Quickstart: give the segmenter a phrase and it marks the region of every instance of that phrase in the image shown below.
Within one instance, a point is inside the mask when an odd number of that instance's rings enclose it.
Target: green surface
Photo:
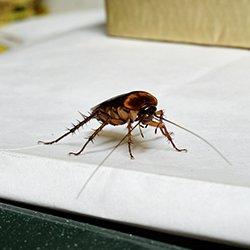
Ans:
[[[144,238],[131,235],[87,224],[50,215],[0,203],[0,248],[3,249],[82,249],[136,249],[172,249],[176,250],[186,249],[188,248],[179,247],[169,244],[151,240]]]

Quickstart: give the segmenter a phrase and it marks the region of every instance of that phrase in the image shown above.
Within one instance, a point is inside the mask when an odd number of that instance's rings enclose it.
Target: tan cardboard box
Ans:
[[[203,44],[210,45],[229,46],[250,48],[250,0],[106,0],[107,20],[107,30],[110,35],[137,38],[152,39],[156,40]]]

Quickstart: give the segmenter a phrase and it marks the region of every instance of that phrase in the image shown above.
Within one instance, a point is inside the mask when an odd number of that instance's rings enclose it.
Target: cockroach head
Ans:
[[[141,109],[139,113],[141,114],[139,115],[142,115],[153,116],[155,113],[157,109],[156,106],[146,106],[142,108]]]
[[[156,106],[150,106],[145,108],[145,113],[149,115],[154,115],[154,114],[156,111],[157,110]]]

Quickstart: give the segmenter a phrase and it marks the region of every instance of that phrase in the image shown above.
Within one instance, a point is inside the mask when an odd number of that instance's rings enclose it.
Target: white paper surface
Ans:
[[[103,13],[96,12],[86,13],[78,13],[69,16],[47,17],[40,23],[35,20],[23,23],[21,28],[13,25],[8,28],[9,33],[13,34],[19,29],[16,34],[26,41],[25,45],[0,56],[0,196],[6,198],[78,213],[85,214],[182,234],[250,245],[250,187],[249,151],[250,137],[248,130],[250,123],[249,97],[250,61],[249,51],[245,50],[205,47],[121,39],[105,36]],[[135,131],[133,151],[136,160],[130,160],[126,143],[119,147],[107,160],[78,199],[76,197],[83,184],[91,173],[126,133],[126,127],[106,127],[94,143],[89,145],[84,154],[77,157],[68,156],[67,152],[79,150],[92,130],[99,125],[96,121],[91,122],[73,136],[69,136],[56,145],[46,146],[36,144],[38,140],[51,140],[61,135],[70,124],[81,117],[77,111],[87,114],[91,107],[113,96],[135,90],[145,90],[156,96],[159,102],[158,108],[165,110],[167,118],[183,125],[204,137],[217,147],[234,165],[230,166],[212,150],[200,140],[175,127],[168,125],[169,130],[174,132],[174,142],[181,148],[188,148],[188,153],[177,153],[160,134],[155,135],[153,127],[144,130],[144,139]],[[64,32],[62,26],[69,22],[76,24],[70,27],[71,32]],[[41,28],[46,35],[35,37],[34,32]]]

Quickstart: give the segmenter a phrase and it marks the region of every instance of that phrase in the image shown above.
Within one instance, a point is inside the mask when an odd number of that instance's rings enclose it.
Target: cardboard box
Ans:
[[[229,46],[246,48],[250,48],[250,0],[106,0],[107,20],[107,26],[108,34],[115,36],[119,36],[137,38],[150,39],[188,43],[193,43],[209,45]]]

